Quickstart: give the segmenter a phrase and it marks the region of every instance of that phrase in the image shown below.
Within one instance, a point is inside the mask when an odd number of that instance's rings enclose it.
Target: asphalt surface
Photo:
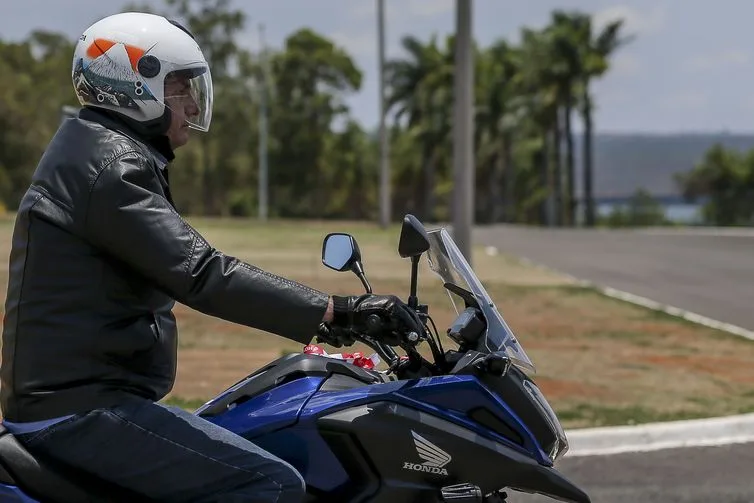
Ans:
[[[715,447],[673,449],[650,452],[604,456],[565,458],[558,463],[558,469],[586,492],[595,503],[754,503],[754,444],[738,444]],[[509,491],[508,503],[541,503],[557,501],[543,496],[525,494]]]
[[[522,257],[602,286],[610,287],[754,331],[754,232],[741,231],[737,234],[717,235],[708,231],[690,232],[661,231],[657,232],[572,229],[542,229],[507,226],[476,227],[473,239],[478,243],[495,246],[503,253]]]

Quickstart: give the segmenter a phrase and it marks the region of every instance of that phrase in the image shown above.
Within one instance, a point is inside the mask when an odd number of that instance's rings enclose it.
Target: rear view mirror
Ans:
[[[417,287],[418,265],[421,255],[430,249],[430,244],[427,232],[422,223],[414,216],[410,214],[406,214],[403,220],[398,248],[399,254],[402,258],[411,258],[411,267],[410,294],[408,300],[408,305],[413,308],[418,308]]]
[[[330,233],[325,238],[323,242],[322,257],[322,261],[325,266],[340,272],[351,270],[353,265],[361,260],[360,250],[355,240],[351,235],[343,233]]]
[[[410,214],[406,214],[403,221],[398,248],[399,254],[402,258],[417,257],[430,249],[430,243],[426,230],[421,222],[414,216]]]
[[[322,255],[322,261],[324,265],[339,272],[348,271],[354,272],[361,281],[367,293],[372,293],[372,289],[364,273],[363,266],[361,262],[361,254],[357,242],[351,235],[343,233],[330,233],[325,238],[323,242]]]

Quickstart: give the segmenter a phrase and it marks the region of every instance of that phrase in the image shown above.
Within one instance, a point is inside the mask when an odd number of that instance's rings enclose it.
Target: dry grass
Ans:
[[[536,379],[567,427],[630,423],[664,419],[730,414],[754,410],[754,343],[602,296],[591,290],[575,286],[565,278],[525,266],[510,258],[486,255],[482,249],[474,250],[475,269],[539,370]],[[408,292],[409,263],[397,255],[398,226],[382,232],[369,224],[330,222],[274,222],[263,226],[247,220],[220,220],[196,219],[191,221],[217,248],[269,270],[330,293],[361,293],[360,281],[350,273],[338,273],[325,268],[320,262],[321,240],[330,231],[352,232],[361,246],[366,272],[376,292],[390,292],[405,297]],[[178,379],[169,400],[192,408],[252,371],[286,352],[301,351],[301,346],[282,338],[216,319],[179,305],[175,308],[181,334]],[[421,261],[419,299],[430,306],[430,313],[442,333],[455,315],[437,279]],[[0,220],[0,254],[7,256],[10,244],[10,220]],[[0,276],[4,283],[7,273],[7,261]],[[444,338],[446,348],[453,345]]]

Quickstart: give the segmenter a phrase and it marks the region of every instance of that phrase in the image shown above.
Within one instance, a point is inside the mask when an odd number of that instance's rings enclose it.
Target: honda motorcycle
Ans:
[[[540,494],[565,502],[590,503],[588,495],[555,469],[553,464],[568,451],[568,442],[560,422],[531,376],[536,368],[445,228],[428,231],[414,216],[405,215],[397,251],[401,257],[410,259],[411,273],[409,303],[423,323],[422,331],[402,334],[398,346],[388,346],[379,337],[382,320],[377,316],[368,320],[368,330],[353,337],[376,351],[371,359],[359,354],[327,355],[320,346],[309,345],[304,352],[281,357],[240,380],[195,411],[197,415],[246,438],[293,465],[306,480],[308,502],[433,503],[503,503],[509,490]],[[0,503],[90,501],[99,496],[111,501],[130,500],[113,487],[33,458],[6,429],[0,433]],[[458,348],[445,350],[427,306],[417,299],[418,264],[424,254],[452,301],[458,316],[445,334]],[[331,269],[354,272],[371,294],[356,240],[350,234],[330,233],[323,239],[322,262]],[[416,348],[425,343],[426,357]]]

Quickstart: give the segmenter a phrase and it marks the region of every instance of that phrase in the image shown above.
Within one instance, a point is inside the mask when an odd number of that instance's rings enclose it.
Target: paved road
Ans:
[[[698,448],[674,449],[652,452],[589,457],[564,458],[559,464],[559,469],[586,492],[595,503],[754,503],[754,443],[725,446]],[[508,502],[513,503],[542,503],[556,501],[545,497],[510,492]]]
[[[538,229],[508,226],[477,227],[473,233],[476,242],[497,247],[501,252],[526,258],[583,279],[687,310],[750,330],[754,328],[754,232],[742,232],[719,235],[709,232],[662,232]]]

